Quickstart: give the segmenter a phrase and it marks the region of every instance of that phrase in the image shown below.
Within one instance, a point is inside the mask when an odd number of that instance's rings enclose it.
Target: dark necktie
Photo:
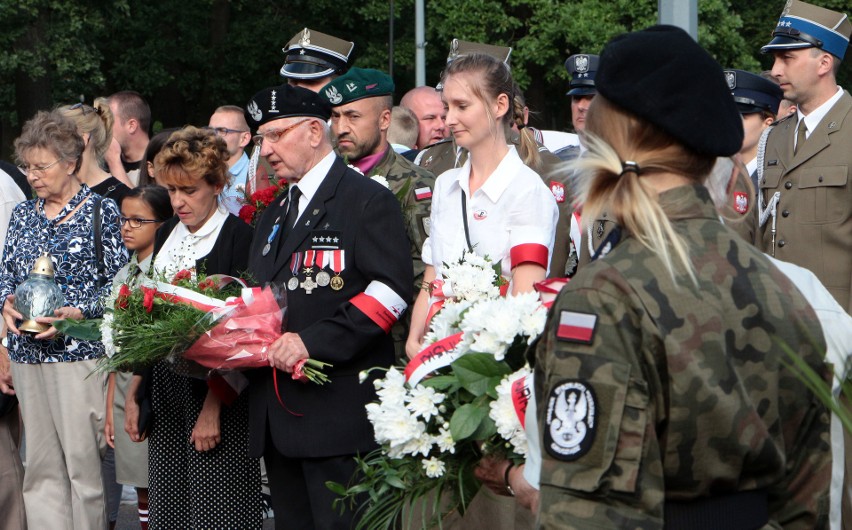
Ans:
[[[796,144],[794,147],[794,156],[806,140],[806,134],[807,128],[804,119],[801,119],[797,129]]]
[[[289,193],[288,208],[284,223],[284,228],[287,233],[293,228],[298,217],[299,204],[299,200],[301,193],[297,186],[291,186]]]

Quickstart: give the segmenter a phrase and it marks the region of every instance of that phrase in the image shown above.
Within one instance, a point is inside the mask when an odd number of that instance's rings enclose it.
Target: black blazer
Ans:
[[[268,423],[276,448],[286,457],[325,457],[365,452],[375,448],[373,430],[366,417],[365,404],[376,399],[372,380],[381,375],[374,372],[364,384],[359,383],[358,372],[377,366],[390,366],[395,358],[392,338],[363,312],[350,302],[373,282],[379,282],[410,304],[413,270],[402,212],[396,197],[385,187],[349,168],[338,157],[291,232],[283,234],[278,230],[270,244],[271,249],[265,257],[262,252],[275,226],[286,214],[286,203],[277,199],[264,213],[256,228],[257,236],[250,252],[249,271],[260,284],[274,283],[287,292],[288,308],[287,330],[299,334],[312,358],[334,364],[333,368],[325,370],[332,380],[326,385],[293,381],[288,373],[277,372],[279,395],[288,409],[303,416],[293,415],[282,407],[276,396],[271,369],[254,370],[250,375],[250,453],[256,458],[263,453]],[[310,295],[303,289],[288,290],[286,285],[293,276],[291,260],[294,253],[318,247],[313,238],[335,236],[345,257],[345,267],[340,276],[345,281],[342,289],[334,290],[329,286],[316,288]],[[299,283],[306,279],[302,266],[296,273]]]
[[[196,270],[207,275],[224,274],[238,277],[247,271],[248,265],[248,255],[253,236],[253,229],[236,216],[229,213],[210,253],[206,256],[196,261]],[[157,231],[152,261],[153,263],[158,253],[169,236],[179,222],[179,218],[175,216],[164,223]]]

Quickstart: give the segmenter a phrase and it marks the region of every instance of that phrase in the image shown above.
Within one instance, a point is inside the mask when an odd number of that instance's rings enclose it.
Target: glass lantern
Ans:
[[[47,324],[36,322],[35,318],[54,316],[54,311],[64,305],[64,296],[61,290],[54,280],[54,268],[50,255],[46,252],[36,260],[27,280],[20,284],[15,291],[15,309],[23,315],[23,323],[18,327],[19,331],[35,334],[42,333],[51,327]]]

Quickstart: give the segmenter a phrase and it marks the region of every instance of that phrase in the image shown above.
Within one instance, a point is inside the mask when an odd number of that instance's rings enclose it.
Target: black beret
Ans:
[[[612,39],[602,51],[595,83],[598,92],[611,102],[658,127],[697,153],[714,156],[730,156],[740,151],[744,134],[741,116],[732,98],[720,65],[683,30],[673,26],[657,25],[637,32],[620,35]]]
[[[251,129],[255,130],[264,123],[283,118],[296,117],[314,117],[327,121],[331,115],[331,109],[327,102],[315,92],[302,87],[285,84],[264,89],[257,93],[248,103],[245,110],[245,117]]]

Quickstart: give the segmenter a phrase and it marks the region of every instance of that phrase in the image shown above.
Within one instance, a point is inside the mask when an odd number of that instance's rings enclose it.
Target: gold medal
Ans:
[[[330,285],[332,289],[338,291],[342,289],[344,285],[344,281],[338,274],[330,279]]]

